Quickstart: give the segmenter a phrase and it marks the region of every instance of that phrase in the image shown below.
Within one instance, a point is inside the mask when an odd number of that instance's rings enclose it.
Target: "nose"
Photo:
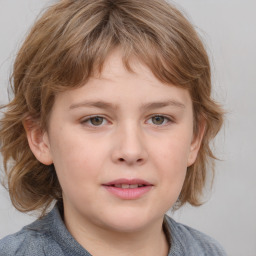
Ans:
[[[147,161],[148,155],[146,148],[145,141],[143,134],[141,130],[137,125],[131,125],[126,125],[125,127],[121,127],[119,128],[115,137],[114,147],[112,153],[112,160],[116,163],[122,163],[128,165],[141,165],[145,163]]]

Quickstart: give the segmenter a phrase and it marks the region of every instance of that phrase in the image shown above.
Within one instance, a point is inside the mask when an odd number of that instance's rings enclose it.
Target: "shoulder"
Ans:
[[[187,255],[208,256],[226,256],[225,252],[221,245],[214,239],[207,235],[197,230],[182,224],[178,223],[168,216],[166,216],[166,220],[168,224],[171,234],[171,239],[172,247],[171,251],[177,251],[181,252],[178,255]],[[174,254],[170,253],[169,255],[176,255],[178,254]]]
[[[49,218],[47,216],[41,220],[37,220],[29,225],[25,226],[18,232],[14,234],[7,236],[0,240],[0,256],[41,256],[62,255],[61,251],[58,245],[55,244],[51,236],[51,232],[49,228],[51,225]]]
[[[40,235],[35,232],[28,231],[25,226],[22,230],[14,234],[8,236],[0,240],[0,256],[2,256],[27,255],[37,255],[38,250],[41,246],[42,242],[42,239]]]

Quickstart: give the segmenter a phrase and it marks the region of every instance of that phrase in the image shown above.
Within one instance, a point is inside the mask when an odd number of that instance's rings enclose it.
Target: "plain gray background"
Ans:
[[[175,219],[207,233],[219,241],[225,248],[230,256],[256,256],[256,169],[255,165],[256,153],[256,116],[255,112],[256,108],[256,17],[255,13],[256,0],[178,0],[177,5],[182,8],[200,33],[207,45],[209,54],[212,61],[213,73],[214,94],[216,99],[223,104],[227,112],[225,127],[217,138],[216,147],[217,156],[223,160],[217,163],[216,178],[212,193],[208,197],[208,202],[198,208],[186,206],[174,214]],[[8,78],[15,55],[27,31],[40,11],[52,1],[48,0],[0,0],[0,104],[7,103],[8,99],[7,92]],[[34,218],[17,212],[11,205],[7,192],[0,188],[0,238],[18,230],[27,223],[31,222]]]

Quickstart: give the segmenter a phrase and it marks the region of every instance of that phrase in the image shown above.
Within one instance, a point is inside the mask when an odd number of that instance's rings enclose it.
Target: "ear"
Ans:
[[[34,155],[37,159],[39,161],[43,164],[47,165],[51,165],[53,163],[51,154],[50,149],[50,147],[48,135],[46,131],[42,131],[41,127],[39,126],[38,122],[35,121],[31,119],[26,119],[23,123],[24,129],[25,127],[28,143],[30,148]]]
[[[199,129],[197,133],[195,135],[194,133],[193,139],[190,146],[190,150],[187,165],[187,167],[191,166],[196,160],[201,144],[202,140],[204,136],[206,125],[206,124],[205,120],[201,120],[198,129]]]

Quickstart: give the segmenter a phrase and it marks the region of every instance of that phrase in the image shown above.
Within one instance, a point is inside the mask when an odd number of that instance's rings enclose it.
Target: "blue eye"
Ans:
[[[164,125],[172,120],[169,119],[171,118],[164,117],[166,116],[157,115],[152,117],[148,120],[152,120],[151,121],[150,123],[158,126]]]

